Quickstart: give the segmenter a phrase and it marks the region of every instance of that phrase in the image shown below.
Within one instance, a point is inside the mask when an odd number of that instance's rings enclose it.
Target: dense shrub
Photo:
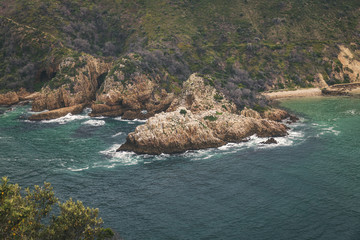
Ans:
[[[64,203],[59,202],[54,193],[50,183],[45,182],[43,187],[35,186],[34,190],[26,189],[23,193],[18,184],[10,184],[7,178],[3,177],[1,181],[0,190],[0,239],[47,239],[51,240],[74,239],[111,239],[114,234],[111,229],[106,229],[102,227],[103,221],[98,216],[99,210],[85,207],[81,201],[74,202],[71,198]],[[58,214],[50,216],[54,205],[58,205]]]

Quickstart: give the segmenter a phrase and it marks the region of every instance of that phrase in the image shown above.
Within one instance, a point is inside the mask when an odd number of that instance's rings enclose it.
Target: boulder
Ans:
[[[265,111],[261,114],[262,118],[274,121],[278,121],[278,122],[291,116],[290,115],[290,114],[284,110],[273,108],[272,108]]]
[[[10,106],[11,105],[18,103],[20,101],[19,98],[19,97],[16,92],[7,92],[9,93],[1,94],[0,95],[0,105]]]
[[[277,144],[278,142],[273,138],[270,138],[266,141],[260,143],[262,144]]]
[[[104,104],[92,104],[91,107],[92,111],[89,115],[92,117],[104,116],[109,117],[113,117],[120,116],[122,115],[124,111],[121,106],[111,106]]]

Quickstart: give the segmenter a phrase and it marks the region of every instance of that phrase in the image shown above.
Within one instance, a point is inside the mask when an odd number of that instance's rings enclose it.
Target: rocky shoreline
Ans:
[[[117,151],[130,151],[140,154],[180,153],[189,150],[194,150],[221,146],[231,142],[238,142],[247,141],[247,138],[255,134],[260,137],[279,137],[286,136],[288,128],[280,121],[289,117],[289,121],[296,121],[296,117],[292,116],[283,110],[270,108],[260,113],[248,108],[238,111],[236,105],[227,100],[224,96],[213,87],[205,84],[203,78],[193,73],[183,85],[182,91],[179,95],[175,96],[164,91],[157,93],[157,97],[153,95],[154,87],[152,82],[142,81],[132,85],[125,94],[117,93],[97,95],[98,99],[109,98],[105,103],[87,103],[71,104],[72,100],[71,96],[67,96],[65,92],[61,96],[64,107],[56,108],[56,104],[48,110],[31,115],[28,119],[34,121],[47,120],[62,117],[68,114],[80,114],[86,106],[91,106],[92,111],[89,115],[93,117],[100,116],[119,116],[132,119],[148,119],[146,123],[137,127],[134,132],[129,133],[125,142]],[[58,97],[59,91],[67,91],[65,88],[54,92],[30,94],[22,90],[17,93],[13,92],[3,96],[7,97],[6,104],[10,105],[26,99],[34,100],[33,109],[44,109],[39,104],[51,105],[55,101],[45,100],[54,95]],[[68,98],[67,103],[63,103],[64,98]],[[267,143],[275,143],[273,140]]]
[[[132,151],[139,154],[148,154],[155,155],[163,153],[180,153],[189,150],[194,150],[217,147],[224,145],[230,142],[239,142],[246,141],[247,138],[255,134],[260,137],[282,137],[287,135],[287,128],[284,124],[271,120],[248,117],[227,112],[218,112],[215,110],[210,110],[195,114],[184,108],[180,108],[176,111],[158,114],[151,118],[143,125],[137,127],[135,131],[129,134],[125,142],[117,151]]]
[[[237,111],[236,106],[231,103],[212,87],[204,84],[203,79],[193,74],[184,84],[183,91],[179,98],[174,101],[167,111],[156,115],[148,119],[145,124],[137,127],[134,132],[130,133],[127,137],[126,142],[116,151],[131,151],[140,154],[146,154],[157,155],[163,153],[171,154],[184,152],[188,150],[194,150],[217,147],[224,145],[231,142],[239,142],[246,141],[247,138],[255,134],[260,137],[281,137],[287,135],[287,127],[279,121],[291,116],[287,112],[277,109],[270,109],[261,113],[246,108],[240,112]]]

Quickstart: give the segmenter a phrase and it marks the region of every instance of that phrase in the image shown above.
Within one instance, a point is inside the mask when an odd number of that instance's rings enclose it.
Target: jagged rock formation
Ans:
[[[167,109],[168,112],[176,110],[180,105],[195,113],[207,110],[214,109],[219,111],[223,111],[236,112],[237,110],[235,104],[229,102],[222,93],[218,92],[214,87],[204,84],[204,80],[196,74],[192,74],[186,82],[184,82],[182,92],[180,96],[172,102],[171,106]]]
[[[33,111],[53,110],[65,107],[68,107],[80,104],[89,103],[95,99],[95,94],[98,88],[99,80],[102,74],[106,74],[109,70],[112,63],[108,63],[101,59],[96,58],[89,55],[84,55],[78,58],[70,57],[63,60],[59,66],[59,68],[55,78],[50,81],[48,85],[41,90],[40,94],[33,103],[32,107]]]
[[[219,113],[215,110],[209,110],[196,114],[184,108],[180,108],[172,112],[158,114],[148,120],[146,124],[137,127],[135,131],[129,134],[125,143],[117,151],[133,151],[137,153],[153,154],[170,153],[179,153],[188,150],[193,150],[221,146],[229,142],[238,142],[245,141],[247,137],[256,134],[261,137],[271,137],[286,136],[287,130],[283,124],[272,121],[247,117],[226,112]]]
[[[343,74],[345,74],[349,77],[349,81],[352,82],[359,82],[360,80],[360,61],[357,60],[354,55],[350,50],[350,49],[342,45],[339,46],[340,52],[338,58],[342,65],[343,69]]]
[[[261,118],[261,116],[257,111],[250,109],[249,109],[245,107],[241,112],[240,114],[246,117],[249,117],[259,119]]]
[[[106,116],[121,116],[125,119],[147,119],[155,114],[166,110],[170,105],[174,99],[174,93],[167,93],[164,89],[160,90],[157,83],[144,74],[140,74],[136,76],[130,81],[126,81],[123,68],[126,66],[120,64],[117,70],[107,76],[96,97],[96,104],[92,105],[93,113],[92,111],[92,116],[97,116],[101,115]]]
[[[274,121],[280,122],[280,121],[289,117],[290,117],[290,114],[283,110],[279,109],[272,108],[265,111],[261,114],[262,118]]]
[[[19,102],[19,98],[17,94],[15,93],[17,92],[9,92],[5,94],[1,94],[0,97],[0,105],[10,106],[11,105],[15,104]]]
[[[149,118],[146,124],[137,127],[135,131],[129,134],[125,143],[117,151],[133,151],[137,153],[155,154],[168,153],[178,153],[190,150],[221,146],[229,142],[238,142],[245,141],[247,137],[255,134],[261,137],[269,137],[284,136],[288,133],[285,125],[271,120],[262,119],[259,113],[249,109],[244,109],[241,116],[236,114],[236,107],[227,100],[211,86],[205,86],[203,79],[193,74],[184,84],[184,88],[180,98],[175,100],[169,108],[168,112],[157,114],[153,117]],[[287,116],[285,111],[273,109],[264,113],[264,117],[276,120]]]
[[[23,88],[20,89],[20,90],[16,92],[12,91],[4,94],[0,94],[0,105],[3,105],[8,106],[16,104],[22,101],[32,100],[37,97],[37,94],[32,94],[28,92]]]

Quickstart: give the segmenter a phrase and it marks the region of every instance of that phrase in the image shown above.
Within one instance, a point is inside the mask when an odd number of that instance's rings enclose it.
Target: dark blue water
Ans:
[[[316,98],[285,101],[282,106],[302,116],[301,122],[293,125],[288,138],[278,138],[278,146],[262,146],[257,143],[265,140],[254,137],[249,143],[232,144],[216,149],[197,151],[172,156],[166,155],[156,157],[135,155],[130,153],[115,153],[115,149],[125,141],[126,134],[134,129],[140,122],[109,118],[99,119],[90,118],[85,115],[70,116],[54,121],[33,123],[22,120],[20,116],[28,114],[29,106],[19,107],[0,115],[0,176],[9,176],[12,182],[17,182],[23,187],[41,184],[45,181],[51,182],[58,197],[62,200],[70,198],[82,200],[85,205],[98,208],[106,226],[114,229],[125,239],[360,239],[360,100],[352,98]]]

